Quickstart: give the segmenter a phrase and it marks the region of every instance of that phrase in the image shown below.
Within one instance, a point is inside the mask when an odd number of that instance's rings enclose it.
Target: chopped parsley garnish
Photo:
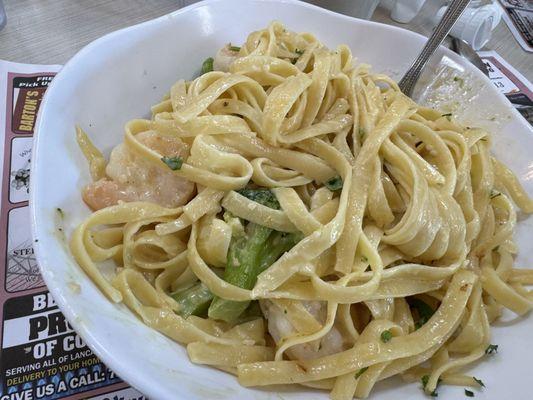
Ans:
[[[390,330],[386,330],[382,332],[380,337],[382,342],[385,343],[389,342],[392,338],[392,333]]]
[[[180,157],[166,157],[166,156],[161,158],[161,161],[167,165],[171,170],[180,170],[182,166],[184,160]]]
[[[325,184],[326,187],[331,191],[337,191],[343,188],[343,182],[341,177],[339,175],[328,180]]]
[[[203,62],[202,67],[202,74],[204,74],[213,71],[213,65],[214,59],[211,57],[209,57]]]
[[[493,354],[498,352],[498,345],[495,345],[491,344],[486,348],[485,353],[486,354]]]
[[[230,45],[229,48],[229,50],[236,52],[239,52],[241,48],[242,47],[236,46],[234,46]]]
[[[421,377],[421,380],[424,391],[429,381],[429,375],[425,375]],[[436,389],[430,393],[430,396],[435,397],[439,396]],[[442,380],[439,378],[438,378],[436,387],[438,387],[440,384]]]
[[[296,64],[296,63],[301,56],[304,52],[304,50],[301,50],[296,48],[293,52],[297,54],[297,56],[290,57],[292,58],[291,64]]]
[[[464,82],[465,81],[461,78],[457,76],[456,75],[453,79],[454,82],[458,82],[461,88],[463,86]]]
[[[475,377],[473,377],[473,380],[477,383],[482,387],[485,387],[485,385],[482,380]]]
[[[471,390],[464,389],[464,392],[467,397],[474,397],[474,392],[470,391]]]
[[[418,329],[422,326],[431,318],[435,311],[425,302],[417,298],[409,298],[408,302],[410,306],[417,310],[419,316],[419,320],[415,324],[415,328]]]
[[[491,190],[490,195],[490,199],[493,199],[501,195],[501,193],[497,191],[493,190]]]
[[[361,368],[355,375],[355,379],[358,379],[362,374],[367,371],[369,367],[363,367],[365,368]]]

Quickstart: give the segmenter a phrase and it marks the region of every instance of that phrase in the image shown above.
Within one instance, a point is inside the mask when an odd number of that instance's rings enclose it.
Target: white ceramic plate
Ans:
[[[346,42],[360,60],[372,64],[376,70],[397,74],[403,72],[424,43],[423,37],[405,30],[350,18],[292,0],[252,1],[205,1],[151,21],[110,34],[85,47],[59,73],[48,90],[42,106],[33,158],[31,199],[33,231],[37,258],[47,285],[60,307],[77,331],[100,358],[122,378],[153,399],[228,399],[232,398],[277,399],[326,399],[326,393],[300,388],[248,389],[240,387],[234,377],[210,368],[189,363],[184,347],[145,326],[124,306],[110,303],[81,271],[69,253],[65,240],[57,231],[56,206],[65,211],[64,228],[68,237],[73,228],[90,213],[80,198],[79,189],[89,181],[88,168],[75,142],[74,125],[79,124],[88,131],[97,146],[107,152],[122,139],[123,125],[130,119],[148,115],[149,107],[158,101],[178,78],[189,78],[198,74],[202,61],[227,42],[242,43],[249,32],[264,27],[272,20],[280,20],[292,30],[312,32],[329,46]],[[527,319],[508,327],[495,329],[493,343],[500,344],[500,353],[475,368],[475,375],[486,381],[487,389],[475,396],[487,399],[530,399],[530,362],[533,358],[533,348],[530,344],[533,319]],[[447,51],[442,50],[481,83],[475,106],[487,113],[502,116],[499,130],[495,132],[496,152],[519,175],[529,192],[533,193],[531,154],[533,147],[533,132],[507,102],[473,66]],[[373,399],[424,398],[418,384],[405,384],[396,379],[378,385],[372,395]],[[522,221],[517,233],[522,267],[533,254],[533,242],[530,235],[532,220]],[[440,398],[464,398],[463,388],[441,388]],[[477,115],[469,115],[476,122]]]

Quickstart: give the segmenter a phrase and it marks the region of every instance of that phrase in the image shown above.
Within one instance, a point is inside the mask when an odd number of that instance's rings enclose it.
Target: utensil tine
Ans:
[[[469,4],[471,0],[453,0],[446,11],[422,50],[411,66],[399,82],[399,86],[403,93],[410,97],[414,87],[427,63],[438,47],[446,37],[457,20]]]

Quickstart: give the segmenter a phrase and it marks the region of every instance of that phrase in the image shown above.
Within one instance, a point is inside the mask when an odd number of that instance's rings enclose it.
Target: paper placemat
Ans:
[[[92,352],[72,328],[59,309],[48,291],[40,274],[33,250],[28,202],[29,198],[30,168],[34,130],[40,103],[47,88],[61,65],[30,65],[0,61],[0,161],[3,167],[0,218],[0,283],[0,314],[1,328],[0,369],[1,377],[0,400],[69,399],[118,400],[146,400],[145,396],[129,386],[104,365]]]

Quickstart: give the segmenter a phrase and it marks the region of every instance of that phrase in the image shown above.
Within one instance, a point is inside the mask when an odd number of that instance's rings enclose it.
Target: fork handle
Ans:
[[[399,82],[399,86],[403,93],[409,96],[411,95],[414,87],[428,61],[450,31],[453,26],[470,2],[472,0],[453,0],[449,6],[419,55]]]

